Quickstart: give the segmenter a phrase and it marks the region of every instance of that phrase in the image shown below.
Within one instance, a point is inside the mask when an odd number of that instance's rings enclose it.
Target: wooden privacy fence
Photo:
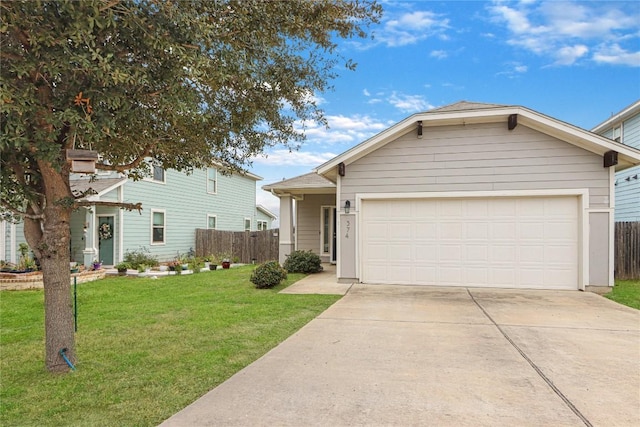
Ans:
[[[259,263],[272,260],[278,260],[279,242],[278,229],[258,231],[243,231],[239,232],[229,231],[222,231],[210,229],[196,229],[196,256],[217,255],[225,253],[231,254],[231,260],[236,259],[241,263],[250,263],[254,262]]]
[[[615,279],[640,279],[640,222],[615,222]]]

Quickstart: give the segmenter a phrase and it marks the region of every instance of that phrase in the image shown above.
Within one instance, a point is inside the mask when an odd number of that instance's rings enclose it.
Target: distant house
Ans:
[[[261,187],[280,197],[279,230],[281,263],[294,249],[311,250],[327,261],[335,261],[338,281],[372,284],[391,284],[583,290],[614,285],[613,249],[614,173],[640,164],[640,150],[630,147],[524,107],[476,103],[464,101],[409,117],[321,165],[312,173]]]
[[[183,254],[195,248],[195,229],[202,228],[235,231],[270,229],[275,215],[264,208],[256,205],[256,182],[262,178],[250,173],[222,174],[218,168],[213,167],[194,171],[190,174],[155,167],[151,178],[135,181],[113,174],[98,174],[94,181],[84,177],[77,177],[71,180],[71,190],[76,194],[89,192],[85,199],[89,201],[104,201],[134,203],[142,202],[143,211],[127,211],[116,207],[94,206],[80,209],[72,213],[71,224],[71,244],[70,251],[72,260],[88,265],[95,259],[101,260],[105,265],[112,265],[122,260],[127,251],[145,249],[162,261],[173,259],[178,253]],[[15,263],[18,258],[16,251],[17,245],[24,240],[22,225],[1,222],[0,259]]]
[[[640,165],[615,173],[615,222],[635,222],[640,221]],[[591,130],[593,132],[626,145],[640,149],[640,100],[612,116]]]
[[[256,216],[256,224],[257,224],[256,228],[258,231],[271,229],[272,227],[273,221],[277,219],[277,216],[262,205],[257,205],[256,208],[257,211]]]

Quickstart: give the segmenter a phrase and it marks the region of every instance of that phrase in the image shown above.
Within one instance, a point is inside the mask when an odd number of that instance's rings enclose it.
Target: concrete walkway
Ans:
[[[368,285],[353,285],[346,296],[267,354],[162,424],[166,426],[576,426],[640,426],[640,312],[617,304],[595,294],[573,291],[532,291]]]
[[[287,294],[324,294],[345,295],[353,284],[336,283],[336,266],[329,264],[323,264],[323,271],[319,273],[309,275],[281,291],[280,293]]]

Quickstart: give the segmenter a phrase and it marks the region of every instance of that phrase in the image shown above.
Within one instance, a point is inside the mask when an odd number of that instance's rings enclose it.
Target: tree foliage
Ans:
[[[62,288],[69,275],[62,270],[68,260],[69,212],[81,204],[71,193],[65,149],[92,149],[101,154],[100,168],[117,171],[136,179],[149,173],[149,159],[167,169],[187,170],[208,166],[213,159],[233,169],[244,168],[267,147],[282,144],[293,149],[304,139],[299,122],[325,120],[314,99],[314,94],[330,89],[330,81],[337,76],[340,64],[352,69],[355,65],[338,53],[337,38],[365,37],[368,26],[380,19],[381,6],[368,1],[326,0],[311,1],[209,0],[176,1],[160,0],[54,0],[0,2],[0,106],[0,192],[3,210],[21,214],[28,243],[43,264],[47,311],[47,289]],[[73,343],[62,342],[73,356]],[[47,323],[47,335],[53,332]]]

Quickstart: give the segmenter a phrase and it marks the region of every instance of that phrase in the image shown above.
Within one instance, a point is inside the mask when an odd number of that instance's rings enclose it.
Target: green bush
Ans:
[[[289,254],[283,265],[284,269],[292,273],[302,273],[306,274],[315,273],[322,271],[321,260],[319,256],[311,251],[306,251],[298,250]]]
[[[140,247],[140,249],[132,251],[127,251],[124,256],[124,262],[128,263],[132,269],[139,269],[140,266],[143,265],[150,267],[154,267],[160,265],[156,257],[150,254],[150,251],[144,247]]]
[[[281,267],[277,261],[269,261],[258,266],[253,272],[250,278],[250,280],[258,289],[271,288],[281,283],[287,276],[287,272]]]

